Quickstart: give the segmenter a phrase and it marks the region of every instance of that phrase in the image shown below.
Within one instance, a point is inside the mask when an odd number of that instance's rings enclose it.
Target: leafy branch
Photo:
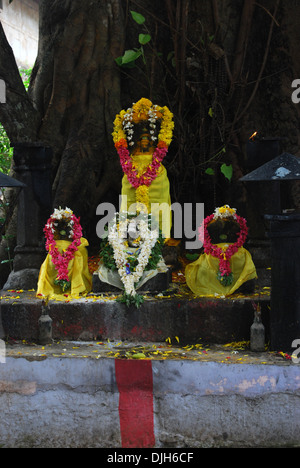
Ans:
[[[132,67],[136,66],[135,61],[140,57],[142,57],[143,63],[146,64],[146,60],[144,52],[144,48],[143,46],[147,44],[151,40],[151,36],[147,29],[145,33],[140,33],[138,37],[138,41],[140,45],[138,48],[130,49],[125,51],[123,55],[115,59],[116,63],[120,66],[128,66]],[[144,24],[146,20],[144,16],[134,11],[130,11],[132,17],[135,22],[140,25]]]

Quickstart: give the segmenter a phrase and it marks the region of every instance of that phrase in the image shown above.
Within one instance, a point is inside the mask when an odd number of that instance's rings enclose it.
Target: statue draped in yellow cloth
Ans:
[[[204,253],[199,256],[198,260],[186,266],[185,275],[187,284],[194,294],[198,296],[207,296],[216,295],[227,296],[232,294],[246,282],[257,278],[256,269],[253,263],[251,255],[243,246],[246,239],[248,230],[245,219],[237,215],[235,209],[225,205],[222,207],[216,208],[215,213],[205,218],[203,224],[200,229],[200,238],[204,244]],[[213,242],[210,235],[209,230],[212,236],[214,231],[218,233]]]
[[[44,229],[46,240],[46,248],[48,252],[47,256],[41,267],[39,275],[37,291],[37,296],[58,297],[68,294],[72,296],[76,296],[90,292],[92,287],[92,277],[89,271],[88,264],[88,256],[87,251],[88,241],[82,237],[82,230],[78,219],[68,207],[63,210],[56,209],[49,219]]]
[[[120,158],[121,165],[124,173],[122,181],[122,196],[121,211],[146,212],[151,213],[158,221],[164,237],[169,239],[171,226],[171,205],[169,181],[166,170],[162,163],[172,139],[172,134],[174,126],[171,113],[168,108],[154,105],[148,99],[142,98],[130,108],[117,114],[114,125],[113,139]]]

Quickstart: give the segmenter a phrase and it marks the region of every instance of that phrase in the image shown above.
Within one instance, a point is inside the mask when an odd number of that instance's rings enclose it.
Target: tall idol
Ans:
[[[173,115],[166,106],[162,107],[153,104],[150,100],[142,98],[129,109],[121,111],[116,117],[114,123],[113,139],[120,158],[120,162],[124,173],[122,181],[122,198],[121,211],[140,212],[149,212],[158,221],[164,237],[169,239],[171,224],[171,209],[170,186],[166,169],[162,163],[172,139],[174,125]]]

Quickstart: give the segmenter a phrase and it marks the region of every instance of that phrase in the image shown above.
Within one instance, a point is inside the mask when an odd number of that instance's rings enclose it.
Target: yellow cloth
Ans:
[[[244,283],[249,280],[257,278],[256,269],[252,260],[252,256],[245,248],[241,247],[231,258],[230,262],[231,270],[233,274],[233,281],[231,285],[227,286],[223,286],[217,278],[217,274],[219,269],[219,260],[211,255],[203,254],[194,262],[187,265],[185,270],[186,282],[191,291],[198,296],[222,295],[227,296],[233,293]],[[227,244],[218,244],[219,248]]]
[[[170,238],[171,220],[171,210],[170,185],[166,169],[162,164],[158,170],[157,177],[152,182],[148,189],[149,203],[151,210],[151,204],[166,204],[160,207],[164,209],[160,213],[157,206],[157,212],[152,205],[152,215],[158,219],[159,219],[159,225],[165,238]],[[121,196],[122,194],[121,211],[129,211],[129,210],[130,206],[136,203],[136,190],[129,182],[126,175],[124,175],[122,181],[122,189]],[[138,154],[132,156],[133,167],[140,173],[142,173],[152,161],[152,154]],[[131,211],[135,211],[133,208]]]
[[[81,243],[74,255],[74,257],[69,263],[68,268],[69,276],[71,283],[71,288],[64,293],[72,296],[76,296],[90,292],[92,288],[92,276],[89,271],[88,264],[88,256],[86,247],[89,245],[87,240],[85,238],[81,238]],[[64,294],[59,286],[53,283],[57,276],[57,271],[53,263],[52,263],[50,254],[48,254],[40,269],[38,281],[37,295],[48,296],[64,297]],[[64,240],[59,240],[55,242],[60,253],[69,246],[71,242]]]

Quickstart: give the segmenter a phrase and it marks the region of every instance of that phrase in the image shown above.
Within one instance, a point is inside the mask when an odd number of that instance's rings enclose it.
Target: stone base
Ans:
[[[39,269],[41,265],[45,259],[45,249],[41,247],[27,246],[17,246],[14,251],[14,259],[13,266],[15,271],[27,269]]]
[[[115,300],[115,294],[91,294],[75,300],[58,301],[54,300],[49,302],[49,315],[52,320],[52,335],[54,340],[111,340],[138,342],[164,342],[169,337],[173,340],[178,336],[182,345],[202,342],[211,343],[226,343],[234,341],[250,340],[250,328],[253,322],[253,301],[261,304],[262,321],[265,327],[267,343],[269,339],[270,296],[257,294],[253,295],[228,298],[220,298],[184,296],[174,293],[167,296],[149,296],[138,309],[134,306],[126,307],[126,305]],[[6,336],[31,342],[38,342],[39,337],[38,322],[42,312],[42,300],[36,297],[36,292],[27,292],[19,293],[2,291],[1,310],[3,328]]]
[[[147,291],[151,292],[155,292],[155,293],[164,291],[168,289],[171,281],[171,271],[170,269],[166,272],[158,273],[156,276],[150,279],[137,290],[143,292]],[[97,273],[94,272],[92,280],[92,290],[94,293],[111,292],[115,292],[120,293],[121,291],[120,289],[112,285],[105,282],[101,281]]]
[[[7,281],[3,287],[3,290],[17,289],[28,290],[32,289],[36,289],[38,281],[39,269],[31,268],[27,268],[17,271],[12,271],[8,277]]]

